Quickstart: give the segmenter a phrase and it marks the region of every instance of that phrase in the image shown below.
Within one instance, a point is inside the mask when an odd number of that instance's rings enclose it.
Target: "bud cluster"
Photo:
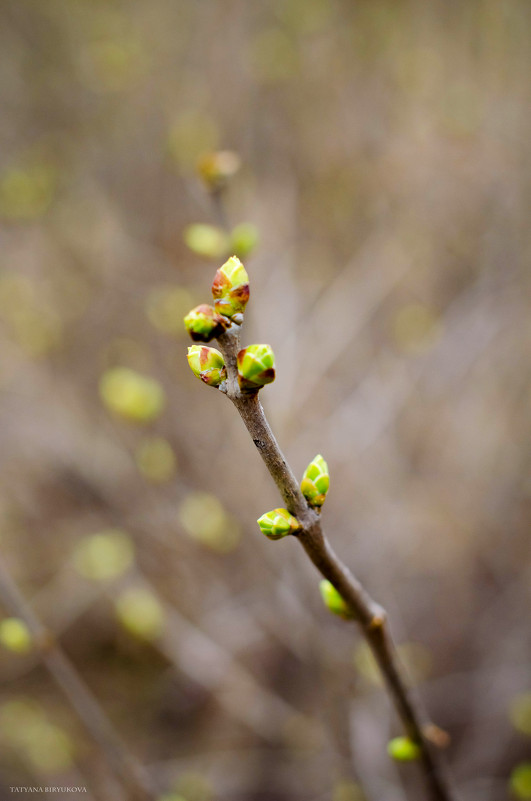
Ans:
[[[184,318],[184,324],[193,341],[205,343],[219,337],[234,324],[239,325],[243,322],[243,313],[249,297],[249,279],[244,266],[236,256],[232,256],[217,270],[212,287],[214,306],[202,304],[191,310]],[[255,344],[240,350],[237,356],[238,381],[241,391],[256,392],[275,378],[275,361],[274,354],[270,346],[265,344]],[[227,373],[222,354],[215,349],[197,346],[191,346],[188,351],[188,362],[195,375],[211,386],[219,387],[227,377]]]

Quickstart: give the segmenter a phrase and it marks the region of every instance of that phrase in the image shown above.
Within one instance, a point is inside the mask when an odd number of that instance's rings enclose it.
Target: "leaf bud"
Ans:
[[[205,383],[210,386],[219,387],[222,382],[226,379],[227,375],[224,360],[222,355],[217,349],[199,345],[194,345],[189,347],[187,356],[189,365],[193,373]]]
[[[255,344],[240,350],[237,356],[237,365],[240,388],[243,390],[257,390],[275,380],[275,367],[274,354],[271,347],[266,344]]]
[[[352,610],[330,581],[326,580],[321,580],[319,587],[322,599],[329,611],[345,619],[353,619],[355,616]]]
[[[165,404],[165,393],[159,382],[132,369],[120,366],[107,369],[101,377],[99,385],[100,395],[105,406],[116,415],[133,422],[143,424],[148,423],[160,416]]]
[[[327,464],[321,455],[317,455],[308,466],[306,469],[301,482],[301,490],[309,505],[318,508],[322,506],[329,488],[329,473]]]
[[[257,227],[251,223],[243,222],[234,227],[231,232],[231,248],[234,253],[242,259],[251,254],[254,250],[258,243],[259,237],[259,233]]]
[[[200,256],[209,259],[219,259],[225,257],[231,248],[231,241],[227,233],[217,226],[200,223],[195,223],[186,227],[183,237],[186,244],[191,251]]]
[[[224,150],[204,153],[199,159],[197,163],[197,169],[200,176],[210,190],[214,191],[223,188],[227,182],[239,169],[241,165],[240,157],[234,151]]]
[[[301,523],[285,509],[277,508],[261,516],[257,521],[262,533],[270,539],[278,540],[301,529]]]
[[[249,299],[249,282],[248,275],[242,263],[236,256],[232,256],[217,271],[212,286],[212,292],[215,303],[215,311],[231,318],[238,314],[242,314]]]
[[[228,319],[222,315],[217,313],[212,306],[205,304],[201,304],[190,311],[184,318],[184,324],[193,341],[208,342],[217,337],[226,330],[229,324]]]
[[[29,652],[32,647],[32,636],[26,623],[21,618],[14,617],[4,619],[0,623],[0,643],[7,649],[16,653],[23,654]]]
[[[409,738],[404,736],[400,736],[393,739],[388,743],[387,750],[390,757],[397,761],[404,762],[417,760],[421,754],[421,750],[419,745]]]

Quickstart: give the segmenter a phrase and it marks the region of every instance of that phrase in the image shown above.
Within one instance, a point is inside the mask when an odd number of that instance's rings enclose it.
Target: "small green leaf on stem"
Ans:
[[[277,540],[294,533],[300,530],[301,526],[298,520],[285,509],[281,508],[277,508],[261,516],[257,521],[262,533],[270,539]]]

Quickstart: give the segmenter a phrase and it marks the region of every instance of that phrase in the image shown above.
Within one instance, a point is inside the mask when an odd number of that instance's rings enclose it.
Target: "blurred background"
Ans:
[[[261,393],[267,414],[297,476],[319,451],[331,467],[331,489],[322,517],[335,548],[389,612],[400,653],[435,722],[452,735],[446,754],[462,801],[531,798],[530,453],[531,5],[526,1],[277,0],[211,2],[118,0],[2,0],[0,7],[0,378],[1,432],[0,542],[2,564],[98,701],[132,759],[148,772],[155,796],[171,801],[400,801],[426,798],[416,766],[392,762],[385,747],[401,730],[357,629],[330,615],[320,601],[317,575],[294,539],[271,543],[260,534],[255,519],[280,503],[276,490],[231,404],[188,370],[182,316],[194,305],[209,301],[213,273],[232,251],[244,258],[252,283],[242,342],[270,342],[276,354],[277,381]],[[45,667],[37,647],[3,590],[0,626],[0,798],[12,797],[10,786],[85,787],[94,801],[133,797]],[[221,207],[196,172],[198,157],[218,149],[234,151]]]

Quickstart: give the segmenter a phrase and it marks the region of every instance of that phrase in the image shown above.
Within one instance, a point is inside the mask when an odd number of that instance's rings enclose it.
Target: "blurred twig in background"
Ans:
[[[121,739],[117,734],[96,699],[81,678],[54,638],[54,634],[43,626],[25,601],[1,560],[0,561],[0,599],[8,610],[27,625],[43,662],[53,678],[75,710],[83,724],[100,748],[104,760],[108,761],[128,791],[129,797],[138,801],[148,801],[155,798],[155,791],[153,783],[146,772],[127,750]]]

